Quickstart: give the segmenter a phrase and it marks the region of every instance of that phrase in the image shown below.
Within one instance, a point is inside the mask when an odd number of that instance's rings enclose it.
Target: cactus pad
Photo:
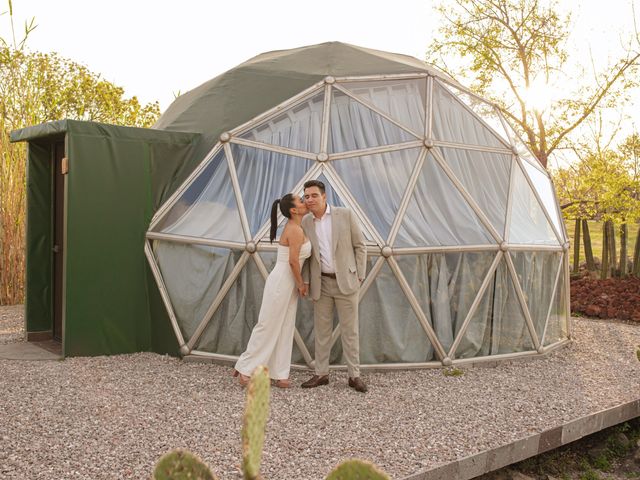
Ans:
[[[270,382],[268,370],[266,366],[258,366],[254,372],[250,380],[247,390],[247,397],[242,432],[243,460],[243,468],[245,479],[252,480],[259,478],[259,472],[264,440],[265,428],[267,419],[269,412],[269,404]]]
[[[384,473],[377,469],[373,464],[360,460],[353,459],[344,462],[331,471],[325,480],[389,480],[389,477]]]
[[[203,463],[194,455],[184,450],[175,450],[166,454],[159,460],[154,472],[154,480],[215,480],[215,478],[207,466]]]

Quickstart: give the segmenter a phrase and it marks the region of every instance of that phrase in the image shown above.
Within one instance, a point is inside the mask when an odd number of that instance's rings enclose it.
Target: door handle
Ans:
[[[54,245],[52,249],[54,253],[60,253],[61,249],[60,249],[59,245]]]

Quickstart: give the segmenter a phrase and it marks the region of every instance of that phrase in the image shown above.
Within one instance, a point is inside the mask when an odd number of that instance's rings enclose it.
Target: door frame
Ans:
[[[51,142],[51,162],[52,168],[51,183],[51,258],[52,265],[51,274],[51,339],[61,343],[61,351],[63,358],[65,351],[66,297],[66,270],[67,228],[68,172],[68,136],[64,134],[63,138],[54,138]],[[61,243],[59,256],[57,263],[54,249],[59,232]],[[59,171],[61,176],[61,184],[62,192],[59,192],[60,184],[56,183]],[[58,213],[59,201],[62,205],[62,211]],[[65,172],[60,172],[63,165],[67,166]],[[60,196],[56,199],[58,192]]]

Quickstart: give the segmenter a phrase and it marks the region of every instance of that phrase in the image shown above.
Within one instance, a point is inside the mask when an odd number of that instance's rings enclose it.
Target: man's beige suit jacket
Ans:
[[[338,287],[343,294],[348,295],[356,292],[360,285],[360,279],[364,279],[366,274],[366,247],[363,236],[354,214],[346,208],[332,206],[331,210],[333,259]],[[302,226],[305,233],[312,243],[312,254],[306,261],[303,268],[303,276],[305,283],[310,283],[310,297],[314,300],[319,300],[321,293],[321,271],[319,241],[316,232],[312,214],[307,214],[302,221]]]

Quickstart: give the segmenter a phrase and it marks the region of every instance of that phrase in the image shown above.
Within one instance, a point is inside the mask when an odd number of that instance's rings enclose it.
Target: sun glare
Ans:
[[[544,80],[536,79],[530,85],[523,93],[523,99],[528,109],[540,112],[545,112],[557,98],[556,92],[554,88],[546,83]]]

